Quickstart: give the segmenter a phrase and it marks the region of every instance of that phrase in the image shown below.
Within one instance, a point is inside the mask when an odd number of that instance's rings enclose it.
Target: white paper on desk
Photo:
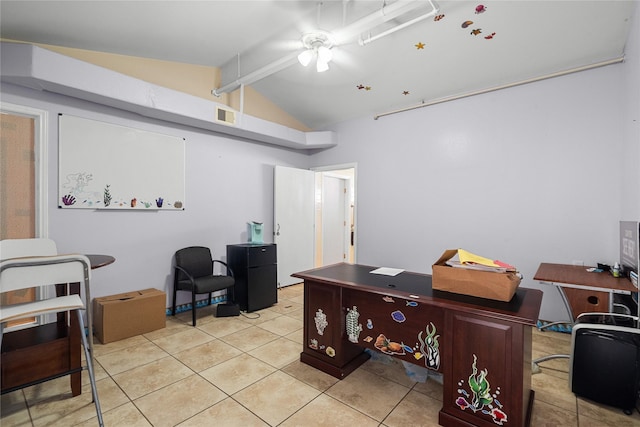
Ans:
[[[395,276],[403,272],[405,270],[401,269],[391,268],[386,267],[382,267],[377,269],[370,271],[370,273],[375,274],[391,276]]]

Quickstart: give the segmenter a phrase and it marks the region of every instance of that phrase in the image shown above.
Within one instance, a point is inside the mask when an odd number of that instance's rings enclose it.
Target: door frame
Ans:
[[[353,204],[352,221],[351,219],[353,228],[352,232],[354,236],[353,241],[353,254],[347,257],[349,261],[351,258],[353,263],[357,263],[357,223],[358,225],[357,216],[357,163],[343,163],[345,164],[328,165],[310,168],[311,171],[318,173],[327,173],[333,176],[338,176],[340,171],[348,170],[352,170],[352,176],[342,176],[347,179],[351,187],[351,193],[348,198],[348,203]],[[351,242],[347,242],[348,245]],[[349,249],[350,245],[347,246]]]
[[[48,121],[48,113],[47,111],[0,101],[0,112],[13,115],[28,117],[34,119],[34,143],[35,165],[35,207],[36,211],[35,220],[35,237],[42,238],[48,237],[48,211],[47,207],[48,193],[48,146],[46,138],[49,130]]]

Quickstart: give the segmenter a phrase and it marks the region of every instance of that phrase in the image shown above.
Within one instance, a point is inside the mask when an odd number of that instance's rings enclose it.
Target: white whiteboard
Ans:
[[[115,209],[143,210],[147,209],[180,210],[185,209],[185,139],[83,118],[59,114],[59,181],[58,204],[60,208]]]

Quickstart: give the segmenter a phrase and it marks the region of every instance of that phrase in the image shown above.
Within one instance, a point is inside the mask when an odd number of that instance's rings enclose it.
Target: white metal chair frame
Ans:
[[[91,266],[87,257],[83,255],[51,255],[8,259],[0,261],[0,293],[60,283],[75,283],[84,282],[86,289],[89,285]],[[19,304],[0,306],[0,347],[6,322],[40,315],[75,311],[77,315],[79,328],[87,366],[82,368],[88,370],[93,398],[100,427],[104,425],[98,396],[93,366],[93,355],[84,331],[84,321],[81,311],[86,308],[78,293]]]

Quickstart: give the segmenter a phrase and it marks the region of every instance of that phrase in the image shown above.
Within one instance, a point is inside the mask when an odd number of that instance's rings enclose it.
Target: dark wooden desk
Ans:
[[[628,295],[638,291],[628,278],[615,278],[608,272],[588,272],[587,269],[591,267],[549,263],[541,263],[533,279],[545,284],[549,284],[557,287],[570,317],[573,322],[579,314],[587,312],[613,312],[613,294],[618,293]]]
[[[432,290],[430,275],[405,272],[393,277],[369,273],[376,267],[347,264],[337,264],[292,275],[304,280],[304,344],[300,360],[341,380],[369,358],[364,348],[385,353],[402,360],[442,373],[444,382],[443,405],[438,420],[442,426],[498,426],[506,418],[510,426],[524,426],[529,424],[534,395],[531,385],[531,349],[532,327],[536,326],[543,293],[538,290],[520,288],[512,300],[507,303]],[[481,383],[473,390],[469,384]]]
[[[2,379],[1,392],[3,394],[55,378],[70,374],[70,383],[73,397],[81,394],[81,339],[76,312],[71,312],[69,316],[62,314],[58,315],[56,322],[41,325],[11,332],[5,333],[2,341],[0,374]],[[115,258],[108,255],[86,255],[90,262],[92,270],[115,262]],[[79,283],[55,285],[57,295],[63,295],[68,292],[77,294],[81,292]],[[91,306],[89,291],[85,289],[86,306],[89,311]],[[88,326],[91,331],[91,314],[87,318]]]

